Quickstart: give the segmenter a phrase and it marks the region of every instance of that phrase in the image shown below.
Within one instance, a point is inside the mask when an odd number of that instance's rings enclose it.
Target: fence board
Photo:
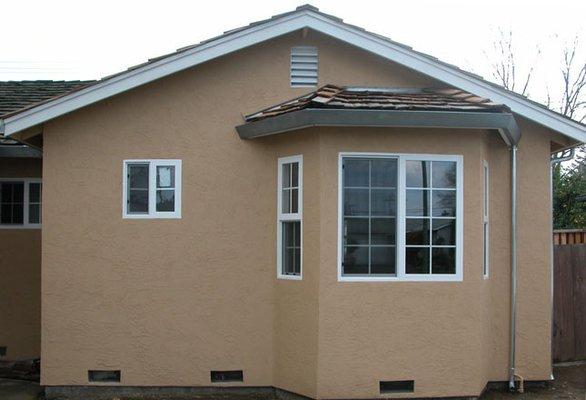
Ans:
[[[574,264],[574,293],[575,347],[576,354],[574,359],[586,360],[586,245],[576,245],[572,246],[572,260]]]
[[[564,244],[563,236],[558,245],[554,245],[554,316],[553,351],[554,361],[568,361],[586,359],[586,244]]]

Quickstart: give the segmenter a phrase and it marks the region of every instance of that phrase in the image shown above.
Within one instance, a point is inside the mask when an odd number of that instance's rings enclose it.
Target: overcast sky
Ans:
[[[93,0],[80,1],[54,0],[49,1],[3,0],[0,9],[0,80],[69,79],[96,79],[122,70],[147,59],[220,34],[224,31],[291,10],[307,1],[284,0],[200,1],[161,0],[157,1]],[[311,4],[348,22],[386,36],[486,77],[490,77],[489,59],[492,52],[492,43],[499,30],[513,31],[521,71],[534,62],[537,68],[530,95],[542,101],[548,85],[554,94],[560,83],[559,74],[562,47],[577,35],[582,38],[582,49],[586,48],[586,0],[528,1],[517,0],[465,1],[456,0],[430,1],[425,0],[377,1],[312,0]],[[584,61],[586,51],[579,55]],[[542,54],[537,56],[538,47]]]

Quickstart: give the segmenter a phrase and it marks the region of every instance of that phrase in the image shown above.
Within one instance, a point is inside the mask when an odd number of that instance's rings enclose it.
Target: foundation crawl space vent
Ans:
[[[88,378],[90,382],[120,382],[121,374],[121,370],[88,370]]]
[[[380,387],[380,394],[405,393],[410,393],[414,392],[414,380],[406,380],[404,381],[379,381]]]
[[[232,371],[211,371],[211,382],[243,382],[243,370],[234,370]]]

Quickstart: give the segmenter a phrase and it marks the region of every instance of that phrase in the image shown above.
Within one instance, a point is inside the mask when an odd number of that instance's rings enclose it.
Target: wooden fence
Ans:
[[[559,362],[581,360],[586,360],[586,242],[584,238],[585,231],[577,232],[559,232],[559,243],[554,245],[554,315],[553,338],[553,355],[554,361]],[[554,232],[554,244],[556,239],[556,232]],[[570,241],[574,244],[566,244]]]
[[[554,245],[579,244],[586,244],[586,230],[580,230],[568,229],[566,230],[555,230],[553,233],[553,241]]]

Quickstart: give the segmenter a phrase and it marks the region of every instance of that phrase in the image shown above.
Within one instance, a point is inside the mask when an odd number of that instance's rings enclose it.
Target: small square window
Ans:
[[[129,160],[124,162],[124,170],[125,174],[123,216],[125,218],[181,218],[181,160]]]

